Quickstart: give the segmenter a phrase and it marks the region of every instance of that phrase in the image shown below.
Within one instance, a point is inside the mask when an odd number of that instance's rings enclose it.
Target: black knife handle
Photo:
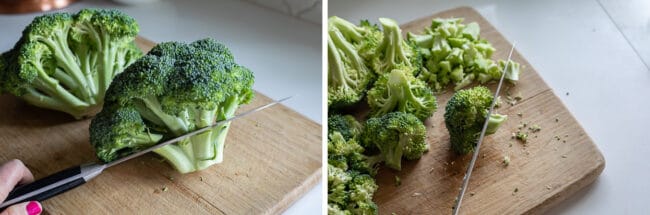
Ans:
[[[81,166],[76,166],[58,172],[54,174],[25,185],[14,188],[9,194],[7,198],[4,202],[7,202],[13,199],[21,197],[31,192],[45,187],[70,178],[76,177],[80,177],[79,178],[58,186],[53,187],[42,192],[35,194],[24,199],[19,202],[34,201],[43,201],[50,198],[54,196],[65,192],[71,189],[86,183],[85,179],[80,176],[81,172]],[[0,211],[1,211],[11,205],[3,205],[0,207]]]

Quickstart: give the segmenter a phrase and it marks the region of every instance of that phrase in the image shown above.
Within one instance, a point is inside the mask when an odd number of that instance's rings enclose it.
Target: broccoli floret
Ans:
[[[411,160],[419,159],[429,149],[429,145],[425,142],[426,130],[425,126],[418,118],[411,114],[400,112],[392,112],[381,117],[371,118],[367,121],[361,137],[361,141],[366,148],[375,148],[379,149],[381,158],[387,166],[396,170],[401,170],[401,161],[402,157]]]
[[[456,18],[448,19],[441,19],[437,18],[432,20],[431,26],[425,29],[424,35],[408,34],[408,40],[414,43],[423,55],[425,64],[424,67],[417,77],[429,84],[432,89],[436,91],[440,91],[452,82],[454,85],[454,90],[458,90],[467,86],[476,81],[482,84],[490,81],[499,80],[504,66],[500,63],[498,64],[490,58],[495,50],[489,42],[480,38],[480,26],[476,23],[463,24],[463,19]],[[506,79],[512,82],[517,82],[519,70],[517,64],[513,63],[513,68],[506,75]],[[517,69],[513,69],[516,65]]]
[[[383,37],[381,43],[375,52],[375,57],[370,60],[371,66],[376,73],[380,75],[389,73],[393,70],[398,68],[412,75],[417,75],[422,67],[421,54],[419,53],[415,43],[403,40],[401,29],[396,21],[388,18],[379,18],[379,22],[381,23],[383,30]]]
[[[374,81],[375,77],[374,73],[367,67],[365,61],[360,52],[368,55],[368,52],[373,52],[377,44],[377,35],[378,30],[368,25],[357,26],[342,19],[335,16],[329,19],[328,30],[328,106],[334,108],[349,106],[358,102],[363,98],[369,85]]]
[[[370,116],[375,117],[384,115],[390,112],[399,111],[413,114],[418,118],[423,121],[430,117],[437,108],[436,98],[424,82],[414,77],[404,70],[394,69],[393,71],[380,77],[368,93],[368,102],[370,109]]]
[[[253,74],[247,68],[236,64],[230,51],[223,45],[211,39],[205,39],[188,44],[177,42],[158,43],[148,54],[137,61],[116,77],[107,92],[104,111],[127,108],[135,110],[148,129],[157,131],[167,139],[198,129],[212,125],[216,121],[223,120],[234,116],[236,109],[242,104],[248,103],[253,97],[252,87],[254,79]],[[223,161],[223,149],[230,122],[229,122],[171,145],[153,151],[165,158],[182,174],[203,169]],[[101,137],[103,131],[113,131],[115,127],[129,127],[122,122],[129,120],[117,120],[106,122],[100,118],[92,120],[90,133],[93,146],[98,150],[116,145],[115,141]],[[101,160],[108,162],[119,156],[109,156],[97,153]],[[120,116],[110,116],[114,118],[120,118]]]
[[[375,166],[381,161],[375,157],[368,157],[363,154],[365,149],[354,138],[346,140],[342,134],[338,132],[335,132],[328,136],[328,163],[332,165],[340,168],[353,170],[361,173],[373,175],[377,174]]]
[[[12,49],[4,53],[3,57],[6,64],[5,68],[0,70],[0,85],[1,91],[8,92],[20,97],[29,103],[36,106],[65,112],[78,119],[87,116],[94,115],[102,106],[105,93],[114,76],[121,72],[126,67],[143,55],[135,44],[134,40],[139,30],[138,25],[134,19],[117,10],[85,9],[76,14],[60,13],[54,13],[36,17],[24,30],[22,36]]]
[[[328,117],[328,136],[335,132],[339,132],[343,135],[344,139],[348,140],[357,137],[361,133],[362,129],[362,125],[351,115],[345,115],[333,114]]]
[[[376,174],[375,166],[380,160],[373,157],[368,157],[362,154],[365,150],[357,143],[355,138],[345,140],[342,134],[335,130],[328,138],[328,202],[330,213],[339,214],[376,214],[377,209],[376,204],[372,202],[372,197],[377,188],[377,186],[372,176]]]
[[[351,170],[342,169],[328,164],[328,214],[377,214],[378,210],[377,205],[371,200],[378,187],[375,181],[370,175],[361,173]]]
[[[488,113],[493,97],[491,92],[488,88],[481,86],[457,91],[452,97],[447,104],[444,115],[445,123],[450,135],[451,149],[458,154],[466,154],[474,150],[476,145]],[[486,131],[486,135],[495,133],[500,125],[507,119],[507,116],[493,113],[488,120],[488,128]]]
[[[137,110],[134,107],[126,106],[122,108],[108,108],[97,115],[94,119],[90,129],[94,133],[90,137],[90,141],[96,149],[96,153],[101,160],[107,162],[114,160],[118,158],[147,148],[155,144],[162,139],[163,135],[155,133],[147,127]],[[99,143],[107,143],[105,144],[97,144]]]

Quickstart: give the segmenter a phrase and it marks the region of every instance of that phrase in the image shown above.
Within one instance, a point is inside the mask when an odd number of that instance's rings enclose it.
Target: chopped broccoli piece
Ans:
[[[116,10],[90,9],[83,9],[76,14],[62,13],[55,13],[43,15],[35,18],[24,30],[22,36],[12,49],[2,54],[1,59],[5,62],[0,71],[0,90],[13,94],[36,106],[65,112],[77,119],[94,115],[102,106],[105,93],[113,78],[143,54],[133,42],[140,28],[135,20],[124,13]]]
[[[361,132],[363,128],[361,124],[351,115],[341,115],[336,114],[328,116],[328,135],[332,135],[335,132],[340,132],[343,136],[345,140],[349,140],[358,136]]]
[[[420,52],[429,54],[423,54],[424,60],[424,67],[417,77],[429,84],[432,89],[436,91],[440,91],[448,85],[454,83],[454,90],[459,90],[469,85],[474,82],[484,83],[496,80],[500,78],[505,66],[505,62],[501,60],[498,64],[494,61],[490,59],[495,50],[489,42],[480,38],[480,26],[476,23],[463,24],[463,19],[456,18],[448,19],[443,19],[437,18],[432,20],[431,26],[425,29],[424,35],[408,34],[408,40],[414,43]],[[513,82],[518,81],[519,69],[519,64],[511,61],[506,72],[505,78]]]
[[[173,138],[191,131],[212,125],[216,121],[233,117],[238,107],[251,101],[253,96],[252,86],[254,79],[253,74],[247,68],[236,64],[230,51],[223,45],[211,39],[203,39],[189,44],[174,42],[159,43],[145,56],[139,59],[116,77],[107,92],[103,111],[92,122],[90,126],[91,143],[97,150],[97,154],[101,161],[109,162],[131,151],[137,151],[141,145],[129,145],[131,139],[137,139],[145,131],[160,135],[165,139]],[[181,173],[185,173],[201,170],[223,161],[223,152],[226,136],[230,126],[229,122],[202,133],[183,140],[177,143],[154,150],[154,152],[162,156]],[[158,141],[150,141],[147,145],[153,145]],[[138,132],[125,132],[130,129]]]
[[[400,112],[392,112],[381,117],[371,118],[367,121],[361,137],[361,141],[366,148],[375,148],[379,149],[381,159],[387,166],[396,170],[401,170],[401,161],[402,157],[411,160],[419,159],[429,149],[429,145],[425,142],[426,130],[425,126],[418,118],[411,114]]]
[[[425,83],[417,79],[407,72],[399,69],[394,69],[393,71],[380,77],[376,82],[373,88],[369,90],[367,99],[371,110],[369,116],[376,117],[381,116],[391,112],[399,111],[400,112],[410,113],[414,115],[419,119],[423,121],[430,117],[437,108],[436,98],[431,90],[427,87]]]
[[[364,97],[369,85],[371,85],[375,78],[374,74],[366,65],[366,61],[363,56],[373,52],[378,43],[378,39],[381,35],[376,27],[371,26],[365,22],[360,27],[338,17],[334,16],[329,18],[328,31],[328,106],[334,108],[349,106],[358,102]]]
[[[447,103],[446,110],[444,117],[446,126],[450,134],[451,149],[458,154],[466,154],[474,150],[488,113],[493,97],[489,89],[482,86],[457,91]],[[488,127],[486,131],[486,135],[495,133],[498,128],[507,118],[507,116],[493,113],[489,116]]]

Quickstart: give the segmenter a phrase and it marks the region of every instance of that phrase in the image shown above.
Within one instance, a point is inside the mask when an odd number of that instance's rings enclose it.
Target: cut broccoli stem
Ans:
[[[196,152],[194,155],[196,160],[209,160],[214,159],[216,155],[214,149],[215,145],[212,141],[211,136],[215,129],[211,129],[200,134],[195,135],[191,137],[191,141],[194,153]],[[216,110],[198,110],[196,114],[198,120],[196,123],[197,128],[201,128],[205,127],[210,126],[214,123],[215,115]]]
[[[174,168],[182,174],[191,172],[196,170],[193,162],[189,159],[184,152],[179,146],[173,145],[168,145],[154,150],[154,152],[165,158]]]
[[[502,123],[506,121],[507,117],[507,115],[496,114],[494,113],[492,114],[491,114],[488,121],[488,125],[486,130],[486,134],[494,134],[498,129]]]
[[[225,140],[230,127],[231,122],[228,122],[218,127],[214,130],[217,131],[215,136],[213,131],[213,136],[216,150],[215,160],[214,158],[215,163],[221,163],[223,160],[223,156],[225,144]],[[226,102],[223,106],[223,109],[221,113],[216,120],[224,120],[233,117],[235,114],[235,112],[239,106],[239,96],[231,96]]]
[[[383,18],[379,18],[380,23],[381,23],[384,30],[384,38],[381,45],[379,50],[385,50],[384,54],[385,68],[388,68],[389,70],[395,68],[396,65],[401,63],[409,67],[412,66],[406,55],[402,46],[404,42],[402,38],[401,31],[399,27],[398,23],[391,19]]]
[[[400,134],[398,144],[392,145],[390,148],[386,149],[386,153],[382,153],[384,154],[384,161],[386,165],[396,170],[401,170],[401,160],[403,152],[404,146],[408,144],[406,143],[411,141],[411,140],[403,135]],[[383,152],[385,150],[381,149],[379,149]],[[379,147],[383,144],[378,144]]]
[[[343,36],[352,41],[358,41],[362,40],[363,36],[361,34],[358,29],[360,29],[358,27],[351,23],[338,17],[333,17],[329,18],[329,23],[333,25],[338,29],[340,30]]]

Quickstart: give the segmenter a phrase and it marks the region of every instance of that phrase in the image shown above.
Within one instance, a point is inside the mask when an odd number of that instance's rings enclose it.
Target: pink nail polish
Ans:
[[[42,211],[41,205],[37,202],[36,201],[32,201],[27,204],[26,209],[28,215],[36,215],[41,213]]]

